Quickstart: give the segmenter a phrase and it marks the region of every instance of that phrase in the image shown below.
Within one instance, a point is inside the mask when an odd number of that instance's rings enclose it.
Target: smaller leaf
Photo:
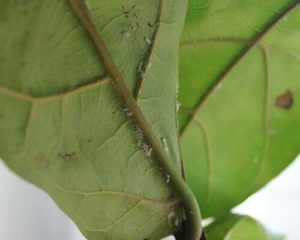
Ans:
[[[219,220],[217,220],[211,224],[206,228],[207,235],[209,240],[283,240],[286,238],[281,235],[275,235],[269,232],[261,223],[254,219],[248,216],[235,215],[231,214]]]

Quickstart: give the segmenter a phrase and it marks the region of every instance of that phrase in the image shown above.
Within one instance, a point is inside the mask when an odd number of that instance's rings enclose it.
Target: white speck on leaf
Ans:
[[[153,150],[149,145],[144,142],[143,141],[142,146],[143,150],[145,154],[147,157],[151,157]]]
[[[127,117],[131,117],[132,116],[132,112],[127,108],[123,108],[123,111]]]
[[[144,68],[143,70],[144,62],[141,62],[138,67],[138,72],[141,77],[143,77],[144,73]]]
[[[144,37],[145,42],[150,45],[152,43],[150,39],[148,37]]]
[[[166,176],[166,182],[169,183],[170,183],[171,177],[168,173]]]
[[[168,153],[169,153],[168,143],[166,138],[164,137],[162,137],[161,140],[162,145],[164,150]]]
[[[176,95],[180,94],[179,93],[180,88],[178,83],[176,83]]]
[[[138,146],[141,147],[142,147],[144,135],[142,129],[138,128],[140,127],[135,127],[135,131],[138,141]]]
[[[138,145],[143,151],[147,157],[151,157],[153,150],[145,141],[144,138],[144,134],[142,130],[138,127],[135,127],[135,133],[137,137],[138,143]]]
[[[180,104],[178,100],[176,102],[176,111],[177,113],[180,109],[181,104]]]
[[[131,35],[132,34],[128,31],[123,31],[120,33],[124,36],[122,37],[129,38]]]
[[[180,224],[180,220],[178,216],[174,210],[172,210],[168,215],[168,222],[169,226],[173,228],[174,227],[178,227]]]

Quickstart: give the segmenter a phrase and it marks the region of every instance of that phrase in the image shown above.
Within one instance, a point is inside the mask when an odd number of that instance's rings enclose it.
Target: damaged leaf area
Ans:
[[[290,109],[293,105],[294,101],[293,99],[293,95],[291,91],[287,91],[287,92],[277,97],[276,101],[276,105],[281,108],[286,109]]]
[[[296,157],[300,150],[300,109],[298,103],[300,96],[300,4],[300,0],[260,1],[249,0],[243,1],[203,1],[191,0],[180,48],[180,86],[179,99],[181,107],[179,112],[184,165],[187,180],[196,195],[204,217],[221,215],[250,196],[278,174]]]
[[[98,0],[73,1],[59,0],[44,0],[12,1],[0,0],[0,156],[9,167],[19,175],[45,190],[78,226],[87,239],[116,240],[124,239],[139,240],[143,239],[156,240],[175,233],[180,229],[183,218],[183,203],[174,180],[177,175],[180,179],[181,170],[176,118],[176,88],[178,68],[178,45],[187,2],[180,0],[118,0],[114,1]],[[168,164],[177,170],[170,175],[165,166],[161,166],[161,156],[167,156]],[[100,35],[105,44],[99,44]]]

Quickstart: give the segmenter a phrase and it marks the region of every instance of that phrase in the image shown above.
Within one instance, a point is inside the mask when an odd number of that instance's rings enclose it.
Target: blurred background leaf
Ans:
[[[251,0],[239,1],[205,0],[201,1],[191,0],[181,44],[180,55],[180,86],[179,101],[181,105],[179,114],[184,167],[187,180],[197,197],[204,217],[223,214],[255,192],[277,175],[296,157],[300,149],[300,107],[299,103],[300,93],[300,12],[299,1],[284,0],[276,1],[271,0],[261,1]]]
[[[235,215],[231,214],[221,219],[217,220],[206,227],[206,232],[209,240],[285,240],[284,236],[272,234],[266,229],[265,229],[263,225],[254,219],[248,216]]]

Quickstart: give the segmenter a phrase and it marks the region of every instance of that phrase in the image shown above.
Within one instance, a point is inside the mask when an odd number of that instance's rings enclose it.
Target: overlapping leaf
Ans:
[[[209,240],[242,240],[240,239],[247,240],[282,240],[285,238],[281,236],[273,234],[263,227],[261,223],[252,218],[247,216],[234,215],[230,215],[216,221],[209,225],[206,229]]]
[[[185,170],[188,182],[197,196],[204,216],[220,215],[242,201],[273,178],[289,164],[300,151],[300,109],[299,105],[300,93],[300,2],[293,0],[265,1],[232,1],[210,0],[197,1],[191,0],[180,51],[180,109],[181,137]]]
[[[133,110],[124,105],[112,86],[109,72],[105,72],[105,62],[100,60],[89,36],[77,18],[66,0],[44,0],[12,1],[0,0],[0,155],[9,167],[21,176],[46,190],[57,203],[75,222],[88,239],[118,240],[123,239],[158,239],[176,231],[180,226],[182,211],[176,192],[170,183],[169,177],[161,169],[152,153],[152,147],[143,141],[143,133],[130,119]],[[133,0],[108,1],[104,0],[86,0],[85,2],[92,19],[108,48],[128,87],[135,96],[138,104],[152,130],[174,162],[180,168],[177,138],[175,108],[179,35],[185,12],[185,0],[151,0],[147,1]]]

